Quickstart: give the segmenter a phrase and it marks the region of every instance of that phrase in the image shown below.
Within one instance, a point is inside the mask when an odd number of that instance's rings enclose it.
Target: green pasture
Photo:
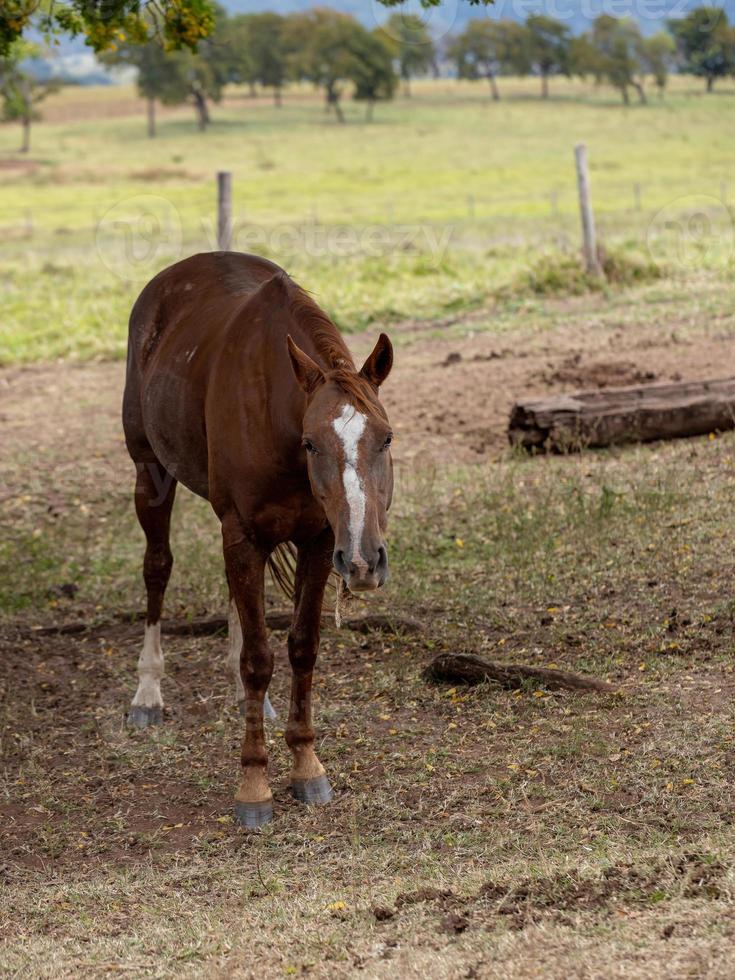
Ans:
[[[279,110],[265,96],[253,100],[234,90],[213,112],[213,125],[205,135],[196,130],[192,111],[185,107],[161,115],[157,140],[147,139],[143,112],[118,116],[113,110],[124,98],[135,108],[133,90],[112,88],[81,92],[66,90],[43,105],[47,120],[36,126],[29,161],[16,152],[18,134],[13,126],[0,127],[0,273],[3,289],[0,364],[62,357],[121,356],[128,310],[142,284],[162,266],[195,250],[214,248],[215,172],[224,168],[234,173],[234,247],[264,253],[285,264],[317,297],[347,332],[404,318],[439,318],[464,309],[586,287],[556,268],[577,251],[579,235],[572,146],[582,139],[589,147],[594,203],[603,246],[644,268],[652,262],[683,295],[692,272],[712,283],[732,272],[732,225],[726,197],[735,193],[730,167],[735,151],[735,133],[729,123],[735,102],[734,83],[707,97],[697,79],[674,79],[666,100],[623,108],[609,90],[560,79],[546,104],[537,97],[535,80],[503,80],[503,101],[491,105],[483,86],[444,80],[417,85],[414,97],[379,106],[374,123],[366,123],[359,105],[348,105],[348,125],[340,126],[327,116],[317,95],[306,89],[291,90]]]

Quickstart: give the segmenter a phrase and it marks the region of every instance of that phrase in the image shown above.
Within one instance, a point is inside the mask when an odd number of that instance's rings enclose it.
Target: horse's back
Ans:
[[[187,332],[180,340],[188,342],[191,334],[215,334],[224,328],[235,313],[264,282],[283,271],[278,265],[264,258],[243,253],[213,252],[194,255],[163,270],[146,285],[132,309],[129,326],[129,346],[139,370],[144,371],[161,341],[177,333]]]

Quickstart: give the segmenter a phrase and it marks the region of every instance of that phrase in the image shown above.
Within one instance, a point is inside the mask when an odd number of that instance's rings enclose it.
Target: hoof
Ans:
[[[330,802],[334,796],[328,779],[326,775],[322,775],[317,777],[309,779],[296,779],[292,780],[290,788],[293,796],[300,802],[308,804],[322,804]]]
[[[270,701],[268,695],[266,695],[263,708],[264,718],[269,721],[275,720],[278,716]],[[244,699],[238,702],[238,706],[241,717],[246,717],[246,700]]]
[[[248,802],[236,801],[234,813],[236,823],[244,827],[251,829],[255,829],[264,825],[272,819],[273,813],[272,798],[264,801],[252,803]]]
[[[127,722],[128,726],[140,729],[163,724],[163,710],[162,706],[156,706],[148,707],[140,705],[133,705],[130,709],[127,718]]]

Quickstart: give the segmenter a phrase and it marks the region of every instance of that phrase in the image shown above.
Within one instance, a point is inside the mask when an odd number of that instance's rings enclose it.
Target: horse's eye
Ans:
[[[307,452],[314,455],[318,454],[318,451],[311,441],[305,438],[302,443]]]
[[[382,448],[384,451],[390,448],[390,447],[392,443],[392,434],[387,436],[384,443]]]

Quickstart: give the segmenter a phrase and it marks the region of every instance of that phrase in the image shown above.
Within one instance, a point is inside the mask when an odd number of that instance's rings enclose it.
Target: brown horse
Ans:
[[[242,749],[242,781],[234,800],[237,819],[246,826],[259,826],[273,816],[262,718],[273,667],[264,618],[264,575],[283,544],[295,545],[294,614],[288,637],[292,684],[286,740],[293,756],[291,791],[302,802],[328,802],[332,790],[315,752],[311,712],[312,674],[318,650],[321,612],[326,583],[334,567],[352,591],[379,588],[387,578],[388,564],[384,535],[393,486],[390,425],[377,393],[392,367],[392,346],[383,333],[359,372],[337,328],[315,302],[276,265],[256,256],[222,252],[196,255],[161,272],[144,288],[131,313],[123,418],[127,447],[137,468],[135,507],[147,541],[144,564],[147,606],[144,646],[138,664],[139,685],[129,713],[129,722],[139,728],[162,721],[160,619],[163,598],[172,567],[168,530],[177,481],[209,501],[220,520],[231,605],[231,647],[238,665],[238,688],[245,698],[246,731]]]

